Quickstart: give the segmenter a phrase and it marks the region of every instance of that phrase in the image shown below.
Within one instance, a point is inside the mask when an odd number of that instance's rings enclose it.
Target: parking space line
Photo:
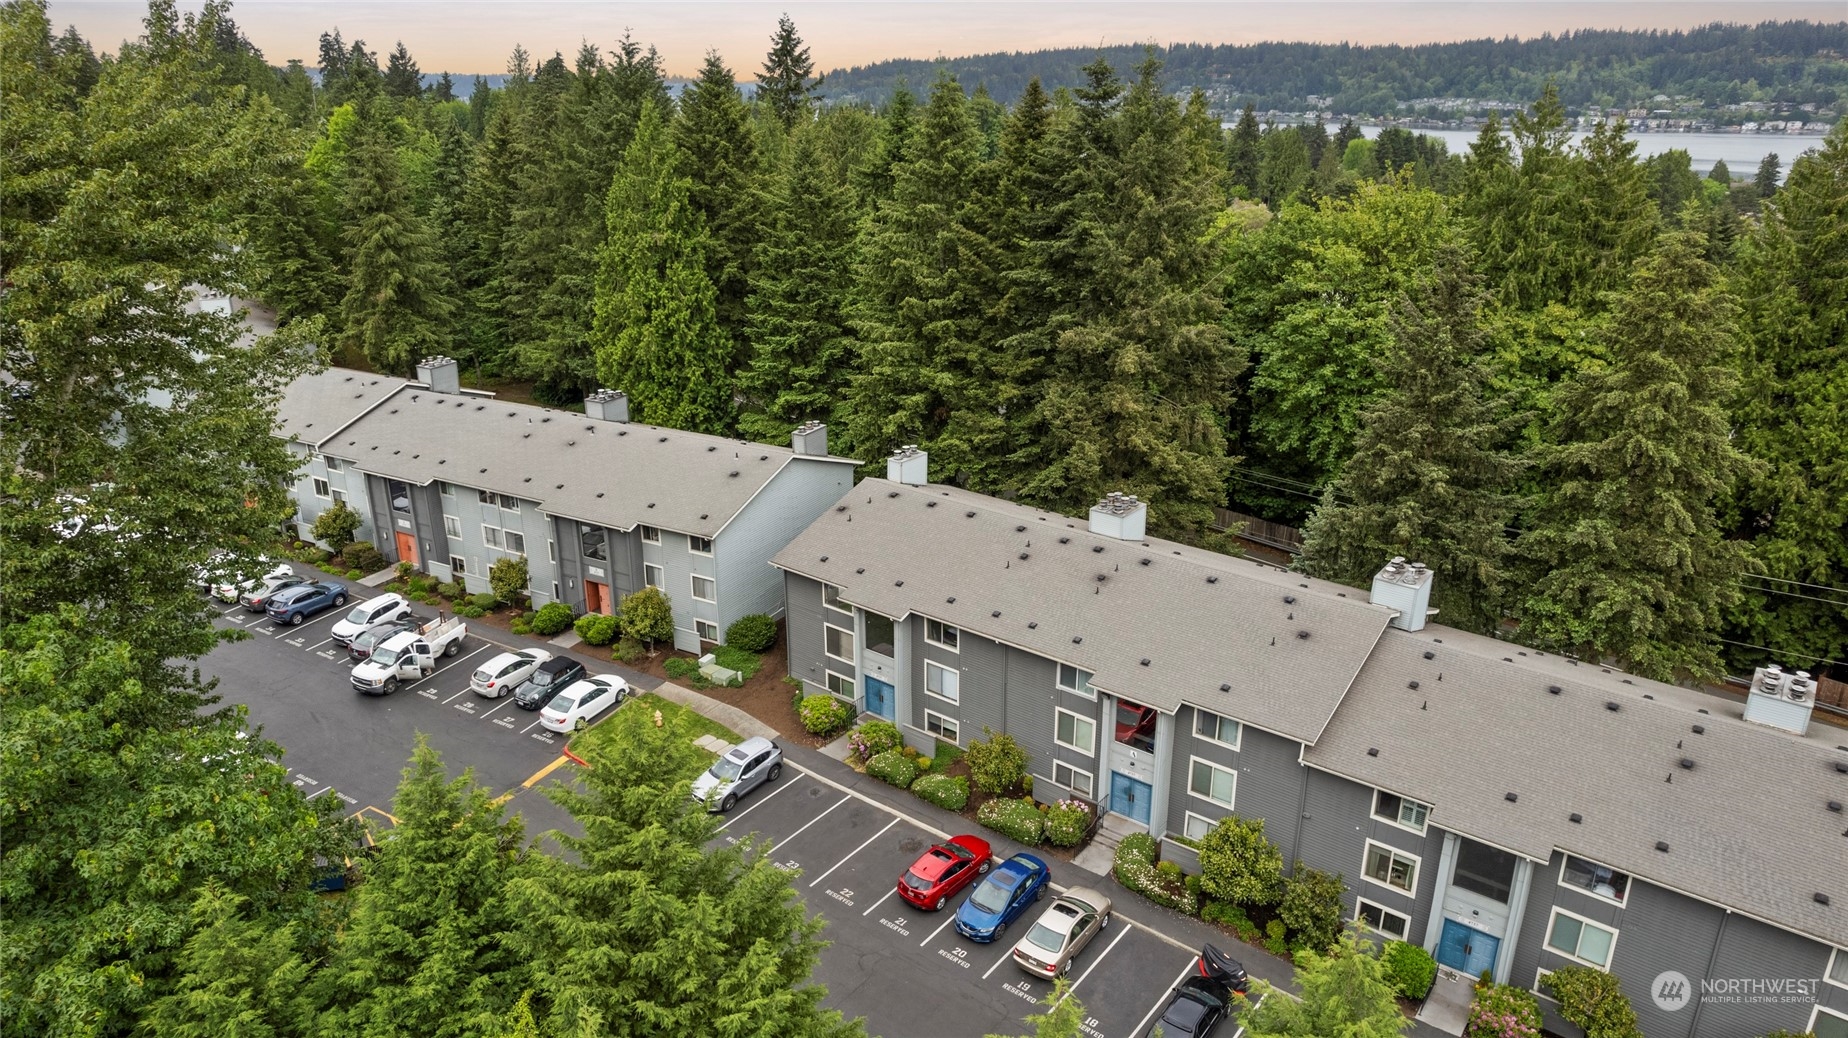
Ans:
[[[447,699],[440,701],[445,705],[457,698],[465,693],[472,691],[470,686],[465,685],[461,690],[451,696]],[[426,679],[418,679],[421,680],[428,680]]]
[[[722,832],[774,797],[795,784],[794,780],[784,783],[770,793],[760,798],[744,811],[732,816],[715,831]]]
[[[947,912],[947,916],[942,924],[920,943],[920,947],[926,946],[947,927],[954,921],[955,912]]]
[[[982,980],[987,980],[998,967],[1002,963],[1007,961],[1012,958],[1012,948],[1007,948],[1004,952],[989,968],[982,976]]]
[[[519,734],[525,734],[531,730],[535,726],[542,722],[543,718],[537,718],[525,728],[521,730]]]
[[[1082,984],[1101,963],[1104,959],[1128,934],[1132,928],[1126,924],[1120,929],[1118,937],[1095,958],[1083,974],[1067,988],[1065,994],[1068,996]]]
[[[896,892],[896,886],[891,887],[893,888],[888,889],[884,895],[863,913],[863,917],[869,915],[884,902],[885,899],[893,896]]]
[[[1148,1012],[1130,1033],[1131,1036],[1141,1035],[1149,1022],[1161,1009],[1165,1005],[1168,994],[1197,966],[1197,960],[1188,963],[1163,992]],[[1239,1034],[1244,1033],[1241,1026]]]
[[[873,842],[898,823],[900,819],[895,816],[887,825],[852,851],[828,870],[811,882],[810,887],[813,888],[844,863]]]
[[[307,647],[304,651],[308,651],[311,652],[334,640],[331,636],[312,646]]]
[[[330,785],[326,785],[320,789],[304,798],[306,800],[312,800],[334,788]]]
[[[481,714],[479,719],[484,719],[495,711],[513,701],[512,696],[504,696],[492,707]]]
[[[1242,1038],[1246,1033],[1245,1027],[1241,1024],[1233,1034],[1231,1038]],[[1261,995],[1252,1005],[1251,1009],[1255,1010],[1262,1002],[1267,995]]]
[[[805,771],[804,774],[853,798],[857,799],[886,813],[898,815],[911,824],[936,837],[938,841],[947,841],[951,834],[930,824],[923,820],[906,814],[845,786],[821,774]]]
[[[774,844],[779,850],[784,847],[808,828],[812,826],[834,810],[848,801],[849,797],[844,798],[805,824],[789,836]]]

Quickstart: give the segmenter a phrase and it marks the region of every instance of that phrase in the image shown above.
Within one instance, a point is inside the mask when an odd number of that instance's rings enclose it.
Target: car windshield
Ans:
[[[361,605],[354,608],[345,619],[349,622],[357,624],[362,624],[366,622],[370,613],[371,607],[366,605]]]
[[[556,677],[554,672],[544,670],[540,670],[534,674],[530,680],[530,684],[536,687],[542,687],[547,686],[553,683]]]
[[[1189,997],[1176,999],[1161,1018],[1163,1022],[1186,1034],[1192,1034],[1207,1008],[1205,1004],[1194,999],[1201,997],[1196,993],[1190,993]]]
[[[921,891],[929,890],[933,886],[932,882],[919,876],[908,870],[903,877],[904,884],[911,889]]]
[[[741,773],[742,764],[729,758],[722,758],[712,767],[711,772],[717,779],[729,781],[737,779]]]
[[[1010,894],[1022,879],[1013,872],[998,872],[987,881],[977,888],[971,900],[976,907],[989,912],[1000,912],[1006,905]]]
[[[401,654],[402,650],[382,649],[374,652],[372,659],[375,662],[382,665],[390,665],[396,662]]]
[[[1042,922],[1035,925],[1029,932],[1026,939],[1032,945],[1048,952],[1055,953],[1061,951],[1064,945],[1064,934]]]
[[[560,713],[567,713],[575,707],[576,703],[576,699],[570,695],[560,695],[554,698],[551,705],[552,709]]]

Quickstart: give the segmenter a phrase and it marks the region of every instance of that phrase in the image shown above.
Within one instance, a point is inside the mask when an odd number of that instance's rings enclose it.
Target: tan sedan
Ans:
[[[1012,956],[1016,965],[1037,977],[1051,978],[1067,974],[1073,960],[1108,924],[1112,906],[1110,898],[1094,889],[1074,887],[1053,901],[1013,949]]]

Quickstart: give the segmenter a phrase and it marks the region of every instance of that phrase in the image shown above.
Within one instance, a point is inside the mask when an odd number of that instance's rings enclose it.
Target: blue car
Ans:
[[[345,605],[348,595],[342,585],[313,581],[280,591],[270,599],[266,612],[272,619],[291,625],[300,625],[307,617]]]
[[[998,866],[979,884],[959,908],[954,918],[956,931],[974,942],[985,943],[998,939],[1009,924],[1043,896],[1050,883],[1050,870],[1046,863],[1032,854],[1020,853]]]

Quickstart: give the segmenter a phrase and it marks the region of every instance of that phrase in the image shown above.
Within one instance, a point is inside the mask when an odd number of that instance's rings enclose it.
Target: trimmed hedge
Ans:
[[[1432,955],[1420,946],[1397,940],[1388,940],[1384,946],[1380,957],[1384,978],[1395,987],[1397,993],[1408,999],[1421,1000],[1427,997],[1435,979],[1437,966]]]
[[[1565,1020],[1582,1028],[1588,1038],[1643,1038],[1633,1006],[1622,992],[1620,978],[1592,967],[1568,966],[1553,971],[1541,982],[1559,1002],[1559,1013]]]
[[[1542,1016],[1537,998],[1533,993],[1518,987],[1490,983],[1477,986],[1470,1007],[1463,1038],[1541,1038]]]
[[[966,778],[961,776],[948,776],[940,774],[928,774],[915,779],[910,790],[921,799],[938,807],[954,812],[959,812],[966,806],[970,796],[969,786]]]
[[[916,779],[919,773],[915,763],[898,750],[889,750],[874,757],[867,762],[867,773],[900,788],[909,788]]]
[[[853,754],[863,761],[869,760],[874,756],[889,750],[900,749],[903,745],[902,735],[896,725],[889,721],[876,720],[866,722],[858,726],[848,738]]]
[[[578,618],[572,625],[580,637],[587,643],[594,646],[605,646],[615,641],[618,634],[620,621],[616,616],[592,613]],[[546,633],[540,629],[540,621],[544,619],[545,610],[552,607],[549,605],[539,610],[533,623],[534,633]]]
[[[389,564],[385,557],[369,542],[354,542],[346,545],[339,553],[350,568],[362,569],[368,574],[378,572],[387,568]]]
[[[1082,801],[1063,799],[1052,805],[1045,814],[1045,839],[1055,847],[1073,847],[1082,841],[1089,830],[1092,819],[1091,808]]]
[[[494,593],[481,593],[471,596],[470,600],[473,605],[484,610],[491,610],[499,604],[500,600]],[[433,581],[430,586],[425,588],[426,592],[434,592],[436,588]]]
[[[545,636],[558,635],[573,624],[573,610],[568,604],[561,602],[551,602],[536,610],[529,626],[534,633]],[[584,636],[580,630],[580,637]]]
[[[855,716],[853,707],[831,695],[826,693],[804,696],[798,708],[798,713],[806,730],[815,735],[826,736],[842,730],[850,724]]]
[[[733,622],[725,631],[725,644],[752,653],[763,653],[774,644],[776,635],[776,621],[766,614],[748,614]]]
[[[1155,837],[1146,833],[1134,833],[1124,838],[1117,848],[1113,863],[1113,873],[1120,883],[1156,903],[1192,916],[1198,913],[1197,893],[1183,880],[1177,883],[1162,875],[1154,861],[1158,847]]]
[[[1044,838],[1045,819],[1032,799],[995,798],[984,802],[978,810],[976,819],[979,823],[1029,847],[1037,846]]]

